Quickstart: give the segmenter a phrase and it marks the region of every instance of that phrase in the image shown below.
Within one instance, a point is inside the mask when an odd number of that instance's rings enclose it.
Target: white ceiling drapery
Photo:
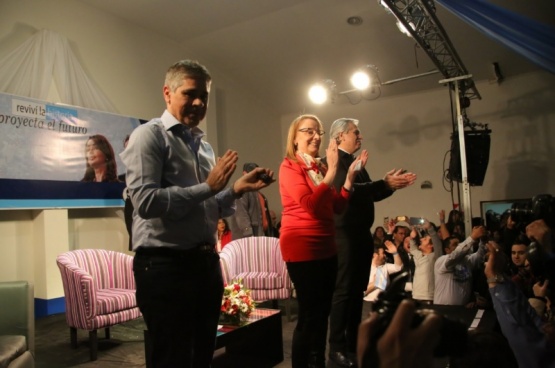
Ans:
[[[116,108],[100,89],[96,86],[93,80],[89,78],[71,49],[67,38],[52,31],[46,30],[41,30],[34,35],[0,61],[0,91],[10,94],[34,98],[46,101],[53,80],[62,103],[77,106],[103,111],[117,113]]]

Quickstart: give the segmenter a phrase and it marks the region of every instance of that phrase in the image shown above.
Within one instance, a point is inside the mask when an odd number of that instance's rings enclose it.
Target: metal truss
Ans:
[[[459,86],[459,92],[461,100],[468,99],[482,99],[472,79],[441,24],[435,13],[436,8],[433,0],[377,0],[391,12],[410,34],[418,44],[427,54],[443,76],[447,79],[457,78]],[[469,76],[466,78],[459,78],[464,76]]]

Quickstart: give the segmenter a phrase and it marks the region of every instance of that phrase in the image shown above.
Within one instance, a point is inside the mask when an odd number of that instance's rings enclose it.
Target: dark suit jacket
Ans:
[[[335,216],[335,223],[336,227],[357,232],[369,232],[374,220],[374,202],[380,201],[392,195],[393,191],[388,188],[384,180],[372,181],[365,168],[356,176],[355,181],[347,209],[342,214]],[[354,159],[351,155],[339,149],[339,160],[337,172],[334,181],[335,188],[339,191],[343,185],[345,181],[349,167]]]

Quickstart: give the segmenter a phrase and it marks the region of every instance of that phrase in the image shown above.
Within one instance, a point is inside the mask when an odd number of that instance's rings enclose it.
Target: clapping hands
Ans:
[[[388,186],[392,190],[396,190],[404,188],[413,184],[416,180],[416,174],[409,172],[404,171],[406,170],[400,169],[393,169],[385,174],[384,180]]]

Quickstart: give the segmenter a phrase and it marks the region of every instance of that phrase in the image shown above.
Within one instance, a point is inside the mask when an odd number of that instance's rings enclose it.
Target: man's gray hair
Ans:
[[[332,123],[332,125],[330,131],[330,136],[333,140],[334,139],[338,138],[340,133],[345,133],[348,131],[350,123],[354,123],[357,127],[359,122],[357,119],[347,118],[341,118],[336,120]]]

